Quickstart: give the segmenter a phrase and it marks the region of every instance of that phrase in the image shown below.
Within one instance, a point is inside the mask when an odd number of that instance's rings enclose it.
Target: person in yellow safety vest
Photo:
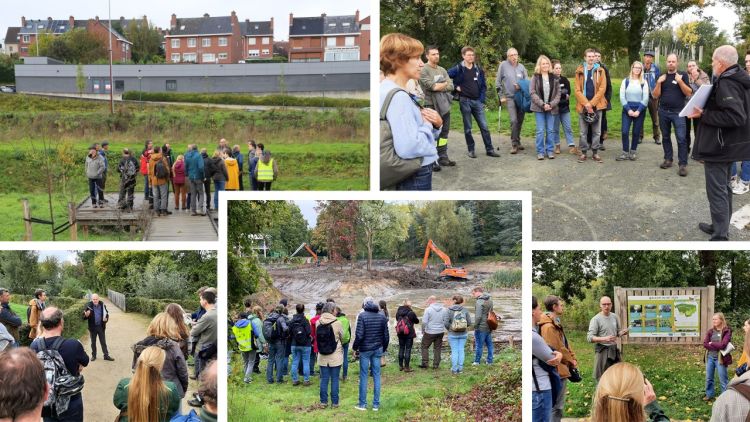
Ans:
[[[344,333],[341,340],[343,349],[344,359],[342,371],[342,381],[346,381],[348,374],[348,357],[349,343],[351,339],[351,329],[350,322],[344,313],[338,305],[335,307],[336,317],[341,323]]]
[[[266,341],[262,332],[262,309],[258,306],[252,307],[252,313],[244,312],[240,314],[240,318],[232,328],[233,333],[237,342],[243,358],[244,368],[244,382],[248,383],[252,382],[252,375],[254,366],[257,359],[259,359],[258,353],[263,351]],[[251,304],[246,301],[246,308],[249,309]]]
[[[270,191],[272,182],[278,177],[278,169],[275,160],[271,156],[270,151],[264,151],[262,156],[256,167],[255,172],[259,191],[264,191],[262,190]]]

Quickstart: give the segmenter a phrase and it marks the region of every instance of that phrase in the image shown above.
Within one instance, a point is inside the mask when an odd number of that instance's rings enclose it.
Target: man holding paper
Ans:
[[[704,163],[707,196],[711,215],[711,224],[699,223],[699,229],[710,235],[712,241],[728,241],[729,224],[732,212],[732,192],[730,186],[732,162],[750,160],[750,76],[738,66],[738,54],[734,46],[724,45],[715,50],[712,57],[712,65],[714,82],[712,90],[704,108],[694,107],[694,112],[687,117],[701,119],[693,151],[692,158]]]

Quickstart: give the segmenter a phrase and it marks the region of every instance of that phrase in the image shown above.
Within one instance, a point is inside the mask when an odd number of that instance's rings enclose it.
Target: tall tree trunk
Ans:
[[[630,23],[628,30],[628,48],[629,64],[640,59],[640,52],[643,36],[643,29],[647,13],[647,0],[631,0],[629,7]]]
[[[738,285],[737,285],[739,277],[736,273],[736,256],[733,252],[731,263],[731,276],[730,280],[731,284],[730,291],[730,306],[732,309],[736,309],[736,302],[738,289]]]
[[[716,257],[715,251],[699,251],[699,262],[701,269],[701,275],[703,278],[706,286],[716,286],[716,274],[717,270]]]

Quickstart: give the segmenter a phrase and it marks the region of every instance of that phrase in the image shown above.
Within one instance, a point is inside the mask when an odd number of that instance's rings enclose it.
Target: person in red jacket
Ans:
[[[731,340],[732,333],[726,322],[724,315],[721,313],[715,313],[712,318],[712,326],[706,333],[703,343],[707,351],[706,362],[706,394],[703,400],[708,401],[714,397],[714,374],[716,369],[718,369],[721,389],[721,393],[726,391],[728,380],[727,368],[732,362],[732,358],[731,353],[722,354],[722,350],[726,349]]]
[[[315,375],[315,366],[317,362],[317,357],[318,351],[316,333],[316,324],[320,318],[322,313],[322,310],[325,304],[322,302],[316,303],[316,315],[310,319],[311,329],[311,334],[313,341],[313,352],[310,361],[310,375]]]
[[[144,179],[144,201],[148,200],[151,209],[153,209],[153,197],[151,187],[149,181],[148,168],[148,164],[150,160],[151,154],[153,147],[153,143],[151,140],[147,140],[144,146],[144,149],[140,157],[140,172]]]

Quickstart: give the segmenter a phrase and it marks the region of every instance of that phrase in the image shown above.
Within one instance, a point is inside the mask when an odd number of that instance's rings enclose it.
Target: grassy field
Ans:
[[[646,378],[652,383],[659,402],[668,417],[674,420],[689,420],[708,421],[711,416],[711,405],[702,401],[705,391],[705,365],[703,361],[703,346],[671,346],[625,345],[623,356],[624,360],[640,367]],[[565,407],[565,415],[569,417],[586,417],[591,413],[592,400],[595,390],[595,381],[593,377],[594,354],[592,345],[586,342],[585,333],[568,329],[568,339],[576,353],[581,371],[583,381],[576,384],[568,383],[569,389]],[[730,378],[734,371],[734,366],[729,368]],[[716,379],[716,390],[719,391],[717,374]]]
[[[231,373],[229,381],[228,414],[231,420],[276,421],[396,421],[463,421],[487,418],[497,421],[520,421],[520,395],[521,391],[520,350],[504,349],[496,352],[496,361],[490,372],[485,365],[474,367],[468,364],[461,376],[452,377],[444,359],[438,372],[416,368],[413,373],[399,372],[398,365],[391,360],[383,369],[380,411],[376,413],[370,410],[363,412],[353,408],[357,404],[359,363],[349,363],[349,380],[340,383],[340,408],[317,409],[315,404],[319,403],[319,377],[311,377],[312,387],[292,387],[290,380],[284,384],[267,384],[265,378],[266,360],[262,361],[260,366],[261,374],[255,374],[252,384],[243,384],[240,354],[233,354]],[[368,398],[371,407],[372,395],[372,382],[370,382]],[[390,354],[396,353],[391,346]]]
[[[622,79],[612,78],[612,110],[607,112],[609,140],[607,144],[613,144],[621,145],[622,107],[619,96],[619,91]],[[498,133],[498,112],[497,101],[487,101],[486,116],[491,133]],[[534,113],[527,113],[522,127],[521,136],[531,138],[535,136],[536,125]],[[451,131],[463,132],[463,125],[459,108],[458,102],[453,102],[451,116]],[[578,123],[578,115],[575,110],[576,103],[575,96],[571,95],[570,101],[571,119],[571,126],[575,143],[578,143],[579,128]],[[499,133],[510,137],[510,123],[507,110],[504,106],[500,116],[500,128]],[[646,112],[644,124],[645,138],[651,140],[652,126],[650,115]],[[480,133],[475,120],[473,126],[473,132]],[[576,89],[574,80],[569,78],[572,90]],[[566,143],[564,133],[561,132],[561,143]]]
[[[10,303],[11,310],[17,314],[21,319],[23,323],[27,323],[26,313],[27,309],[27,306],[19,304],[14,303]]]

